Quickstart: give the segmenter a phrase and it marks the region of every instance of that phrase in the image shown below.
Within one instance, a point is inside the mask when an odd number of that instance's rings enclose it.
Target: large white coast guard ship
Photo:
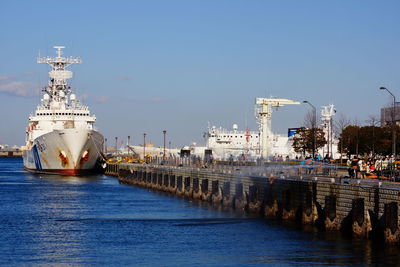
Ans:
[[[50,79],[48,86],[43,89],[44,93],[40,103],[35,112],[29,116],[29,122],[26,132],[26,148],[23,154],[24,168],[30,171],[45,173],[53,173],[69,175],[81,175],[94,171],[102,154],[102,149],[104,145],[104,137],[93,127],[96,117],[90,114],[88,107],[81,104],[66,81],[72,77],[72,72],[66,69],[69,65],[82,63],[81,58],[67,57],[63,57],[62,52],[63,46],[55,46],[58,55],[54,58],[48,57],[39,57],[37,62],[41,64],[46,64],[50,65],[52,69],[49,73]]]

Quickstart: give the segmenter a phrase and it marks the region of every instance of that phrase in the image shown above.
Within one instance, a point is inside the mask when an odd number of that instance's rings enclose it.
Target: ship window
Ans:
[[[239,137],[242,138],[242,136]]]
[[[255,137],[258,138],[258,136]]]

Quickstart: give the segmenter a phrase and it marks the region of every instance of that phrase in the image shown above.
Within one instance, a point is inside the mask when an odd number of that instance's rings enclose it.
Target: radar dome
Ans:
[[[238,129],[238,125],[237,124],[233,124],[233,128],[232,126],[233,130],[237,131]]]
[[[73,101],[77,100],[76,99],[76,95],[75,94],[71,94],[70,96],[70,100]]]
[[[64,97],[65,95],[66,94],[62,91],[60,91],[59,94],[60,97]]]
[[[47,93],[45,95],[44,93],[43,100],[47,101],[51,98],[50,97]]]

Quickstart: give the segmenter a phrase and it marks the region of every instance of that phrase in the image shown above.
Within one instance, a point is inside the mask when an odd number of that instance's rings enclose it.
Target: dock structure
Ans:
[[[10,148],[2,148],[4,149],[0,149],[0,158],[11,158],[22,157],[22,153],[23,153],[20,149]]]
[[[400,184],[376,180],[352,179],[336,177],[332,174],[323,176],[316,173],[304,175],[297,175],[280,171],[275,173],[266,171],[257,173],[243,172],[239,166],[216,169],[140,164],[115,163],[106,165],[106,174],[118,177],[121,183],[139,186],[169,193],[191,199],[195,199],[238,211],[246,212],[265,217],[298,222],[298,223],[314,225],[322,230],[331,231],[342,231],[356,237],[383,239],[386,243],[399,244],[400,240],[399,220]]]

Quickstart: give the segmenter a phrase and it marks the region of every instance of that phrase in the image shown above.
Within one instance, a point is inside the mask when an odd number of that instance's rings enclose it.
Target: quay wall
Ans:
[[[378,239],[382,239],[387,243],[398,244],[400,240],[399,222],[400,218],[399,206],[400,196],[400,186],[394,183],[375,181],[369,183],[359,180],[312,176],[291,178],[281,175],[277,177],[258,175],[247,175],[238,173],[233,170],[225,170],[217,171],[208,169],[157,165],[125,164],[108,164],[106,168],[106,174],[118,177],[120,182],[166,192],[180,196],[207,202],[213,205],[220,205],[226,208],[281,220],[291,220],[303,224],[310,224],[327,231],[341,231],[353,236]]]

